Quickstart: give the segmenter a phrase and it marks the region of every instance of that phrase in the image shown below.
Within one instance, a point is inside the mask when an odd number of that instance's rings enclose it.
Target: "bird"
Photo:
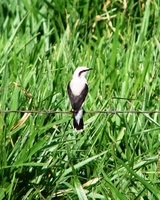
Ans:
[[[92,68],[90,68],[83,66],[79,66],[81,67],[77,67],[74,72],[73,75],[72,79],[68,84],[67,90],[69,98],[73,111],[73,126],[76,131],[82,131],[84,126],[83,119],[84,110],[83,109],[83,105],[88,92],[88,86],[87,81],[85,77],[88,71],[92,70]]]

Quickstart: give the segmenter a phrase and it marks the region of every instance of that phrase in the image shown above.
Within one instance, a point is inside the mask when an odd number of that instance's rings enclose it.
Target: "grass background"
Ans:
[[[89,93],[84,107],[86,111],[95,110],[118,110],[122,111],[129,110],[160,110],[160,0],[132,1],[79,0],[56,0],[52,1],[24,0],[18,1],[0,0],[0,17],[0,110],[58,110],[62,111],[69,110],[70,106],[66,91],[67,85],[72,76],[74,69],[78,66],[87,66],[93,68],[88,77]],[[160,117],[159,113],[151,114],[85,114],[85,131],[77,134],[72,128],[71,114],[40,114],[0,113],[0,199],[108,199],[160,199],[160,160],[158,156],[160,144]]]

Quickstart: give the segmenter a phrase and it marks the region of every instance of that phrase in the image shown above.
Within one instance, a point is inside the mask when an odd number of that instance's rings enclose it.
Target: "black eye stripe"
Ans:
[[[79,72],[79,76],[84,72],[91,70],[91,68],[88,69],[84,70],[83,70]]]

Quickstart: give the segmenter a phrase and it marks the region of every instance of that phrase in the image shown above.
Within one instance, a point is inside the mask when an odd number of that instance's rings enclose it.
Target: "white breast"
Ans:
[[[76,96],[80,95],[80,94],[84,88],[86,83],[86,79],[84,78],[73,78],[70,83],[70,87],[73,94]]]

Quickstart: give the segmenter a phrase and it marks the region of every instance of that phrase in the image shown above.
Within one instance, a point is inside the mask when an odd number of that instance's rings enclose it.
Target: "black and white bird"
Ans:
[[[75,69],[72,80],[69,82],[68,87],[67,89],[71,105],[74,113],[73,116],[73,125],[75,129],[76,130],[78,131],[83,130],[83,106],[86,96],[88,92],[88,86],[87,81],[85,77],[85,76],[90,69],[91,71],[91,68],[87,68],[87,67],[82,66]]]

